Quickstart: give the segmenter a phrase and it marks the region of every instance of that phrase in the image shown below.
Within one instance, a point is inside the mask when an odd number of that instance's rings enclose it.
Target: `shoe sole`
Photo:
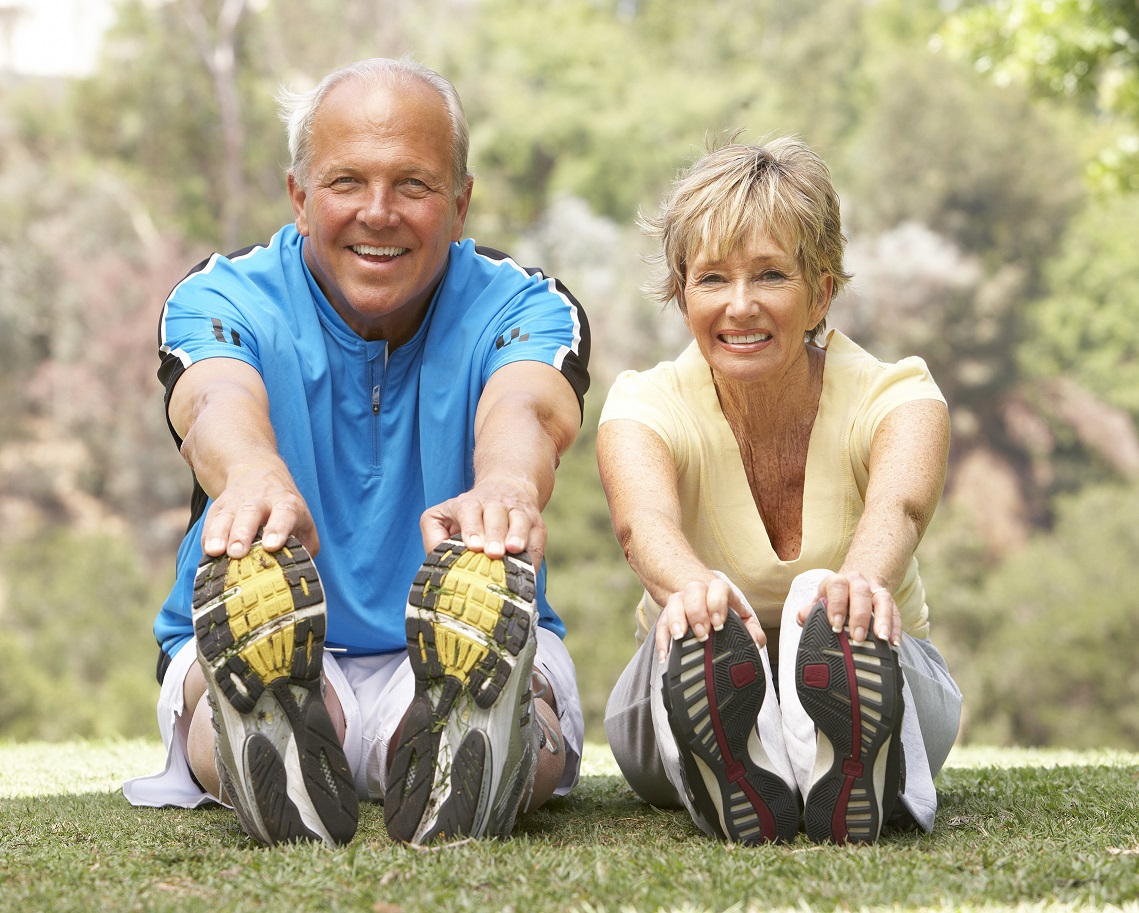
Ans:
[[[309,554],[293,536],[278,552],[267,552],[258,539],[244,559],[203,558],[195,579],[193,617],[199,660],[203,667],[217,735],[216,761],[220,778],[246,832],[265,844],[317,839],[333,845],[349,842],[355,833],[358,819],[358,799],[352,774],[323,700],[321,675],[326,621],[322,587]]]
[[[899,731],[902,712],[902,676],[895,652],[886,641],[873,636],[858,645],[851,640],[847,628],[836,634],[831,628],[823,603],[817,603],[804,623],[796,664],[796,688],[801,704],[817,726],[819,759],[804,805],[804,829],[814,842],[871,843],[878,838],[883,822],[883,784],[888,780],[885,770],[891,742]]]
[[[419,845],[436,840],[509,834],[531,788],[537,755],[536,730],[530,725],[533,699],[530,680],[536,644],[535,578],[526,555],[508,555],[498,561],[465,549],[460,541],[446,540],[428,555],[410,590],[406,621],[408,648],[416,689],[394,755],[384,802],[386,827],[393,840]]]
[[[662,694],[671,729],[676,739],[694,805],[722,839],[745,844],[791,841],[799,828],[799,805],[794,793],[780,776],[759,766],[749,753],[749,742],[758,743],[757,718],[767,690],[760,653],[742,621],[731,612],[724,626],[701,642],[690,634],[672,645]]]

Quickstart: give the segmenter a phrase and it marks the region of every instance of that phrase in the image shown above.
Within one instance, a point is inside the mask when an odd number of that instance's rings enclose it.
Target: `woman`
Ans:
[[[760,146],[731,143],[706,155],[679,178],[659,217],[642,224],[661,244],[662,277],[651,290],[663,303],[675,300],[694,340],[676,361],[619,376],[608,396],[598,437],[599,464],[616,534],[646,590],[638,609],[640,647],[610,695],[604,723],[616,760],[635,791],[653,805],[686,807],[699,827],[715,837],[747,843],[792,839],[801,825],[815,841],[874,842],[887,822],[932,829],[937,800],[932,781],[957,737],[961,697],[929,635],[928,611],[914,553],[942,493],[949,442],[946,402],[920,358],[882,364],[836,330],[823,335],[830,303],[848,281],[838,199],[825,163],[798,140],[782,139]]]

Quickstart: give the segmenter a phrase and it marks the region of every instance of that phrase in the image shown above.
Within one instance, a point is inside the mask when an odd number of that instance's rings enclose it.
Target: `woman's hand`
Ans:
[[[903,630],[901,615],[891,592],[883,584],[855,572],[829,574],[820,584],[817,595],[826,605],[828,619],[834,632],[839,632],[845,624],[854,643],[863,643],[871,629],[877,637],[898,647]],[[800,626],[804,623],[812,605],[800,607],[797,617]]]
[[[755,614],[725,580],[717,578],[709,582],[691,581],[681,590],[670,594],[657,620],[655,635],[658,657],[662,662],[666,658],[671,640],[680,640],[690,630],[699,641],[704,641],[712,631],[722,628],[729,610],[737,612],[759,648],[766,646],[766,636]]]

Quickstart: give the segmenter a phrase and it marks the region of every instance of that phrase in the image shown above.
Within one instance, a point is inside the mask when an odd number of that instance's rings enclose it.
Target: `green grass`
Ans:
[[[786,847],[737,848],[705,839],[682,813],[655,810],[633,798],[603,745],[587,746],[584,780],[572,796],[527,817],[509,841],[479,841],[428,851],[393,845],[385,835],[380,807],[364,806],[358,836],[349,847],[333,851],[313,844],[264,849],[247,840],[227,810],[141,810],[130,808],[117,788],[123,778],[161,766],[161,748],[151,741],[0,745],[0,911],[361,911],[371,913],[462,910],[567,911],[620,913],[665,911],[854,910],[1057,910],[1122,908],[1139,912],[1139,754],[957,749],[938,781],[942,802],[934,834],[896,834],[871,847],[814,846],[801,837]]]

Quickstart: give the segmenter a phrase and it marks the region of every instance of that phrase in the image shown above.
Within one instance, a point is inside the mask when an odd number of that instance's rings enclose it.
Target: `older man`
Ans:
[[[163,312],[160,335],[168,420],[196,480],[192,523],[179,550],[176,582],[154,625],[159,645],[159,721],[170,756],[165,773],[128,782],[123,790],[134,804],[194,806],[215,799],[232,803],[247,834],[267,844],[303,838],[343,844],[356,833],[359,796],[383,801],[389,834],[408,843],[510,832],[519,813],[573,787],[580,762],[582,722],[573,666],[560,638],[565,628],[545,599],[543,508],[551,495],[557,462],[580,428],[589,346],[586,316],[560,283],[461,237],[471,197],[466,119],[454,88],[436,73],[406,60],[374,59],[333,72],[310,94],[281,96],[292,160],[287,185],[296,219],[267,244],[201,263],[174,289]]]

